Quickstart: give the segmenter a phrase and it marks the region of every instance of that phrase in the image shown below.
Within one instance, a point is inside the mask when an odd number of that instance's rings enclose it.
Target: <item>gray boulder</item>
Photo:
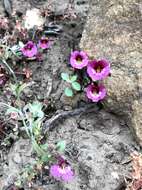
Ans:
[[[142,27],[141,29],[142,21],[142,2],[139,0],[100,0],[94,0],[91,5],[87,22],[85,27],[80,45],[80,48],[87,52],[91,57],[98,58],[104,58],[108,59],[111,63],[111,77],[105,80],[105,85],[108,91],[108,96],[105,102],[106,108],[110,111],[122,116],[123,116],[128,125],[133,129],[134,133],[137,138],[138,142],[142,145],[142,40]]]

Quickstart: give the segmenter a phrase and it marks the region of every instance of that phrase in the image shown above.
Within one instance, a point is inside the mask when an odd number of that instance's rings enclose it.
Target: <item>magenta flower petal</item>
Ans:
[[[52,165],[50,169],[50,175],[54,177],[54,178],[58,180],[62,180],[66,182],[68,182],[72,180],[74,176],[74,174],[70,166],[69,165],[65,166],[60,166],[56,164],[54,165]]]
[[[29,57],[29,58],[34,57],[37,53],[37,47],[35,43],[31,41],[30,41],[26,44],[25,45],[21,50],[24,56]]]
[[[67,166],[66,169],[66,174],[65,172],[62,176],[63,181],[67,182],[72,180],[74,178],[74,174],[70,166]]]
[[[87,72],[90,77],[93,81],[97,80],[101,80],[105,78],[109,75],[110,71],[110,63],[106,60],[103,59],[98,61],[94,60],[89,62],[87,68]]]
[[[87,66],[88,62],[88,57],[86,53],[82,51],[75,51],[71,53],[70,62],[70,63],[72,67],[77,69],[81,69]]]
[[[61,177],[61,173],[59,169],[60,169],[59,166],[60,165],[52,165],[50,169],[50,175],[54,177],[55,179],[59,180]]]
[[[106,95],[106,90],[104,86],[101,84],[99,85],[95,84],[97,85],[92,84],[90,85],[86,88],[86,93],[87,97],[93,101],[93,102],[97,102],[103,99],[104,99],[104,98]]]
[[[43,48],[41,49],[46,49],[50,48],[51,44],[51,41],[47,38],[41,38],[41,40],[39,40],[38,47]]]

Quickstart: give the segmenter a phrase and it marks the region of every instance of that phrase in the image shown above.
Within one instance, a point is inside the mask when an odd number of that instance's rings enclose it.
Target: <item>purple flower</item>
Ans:
[[[71,168],[70,165],[68,165],[64,163],[62,165],[56,164],[51,166],[50,171],[50,175],[54,177],[54,178],[58,180],[62,180],[66,182],[68,182],[72,180],[74,176],[74,173]]]
[[[77,69],[81,69],[87,66],[88,62],[88,57],[86,53],[82,51],[75,51],[71,53],[70,62],[70,63],[72,67]]]
[[[48,49],[51,45],[51,41],[47,38],[43,38],[45,37],[41,38],[41,40],[39,40],[38,47],[42,48],[43,49]]]
[[[98,61],[94,60],[89,62],[87,68],[87,72],[90,77],[93,81],[97,80],[101,80],[105,78],[109,75],[110,71],[110,65],[108,61],[103,59]]]
[[[31,41],[30,41],[26,44],[25,45],[21,50],[24,56],[29,57],[29,58],[34,57],[37,53],[37,47],[35,43]]]
[[[106,91],[105,87],[101,84],[100,85],[96,84],[93,84],[89,85],[86,89],[86,93],[87,97],[93,101],[94,102],[98,102],[100,100],[104,99],[104,98],[106,95]]]

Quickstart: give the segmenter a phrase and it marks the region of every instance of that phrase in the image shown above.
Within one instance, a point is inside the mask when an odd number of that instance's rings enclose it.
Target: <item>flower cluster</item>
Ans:
[[[106,94],[106,90],[103,84],[100,83],[100,81],[106,78],[110,73],[110,64],[106,59],[96,60],[90,60],[88,56],[85,52],[81,51],[75,51],[71,53],[70,61],[70,65],[76,70],[82,70],[86,76],[87,73],[87,76],[89,83],[87,87],[85,88],[87,97],[94,102],[97,102],[105,98]]]
[[[44,49],[42,50],[48,49],[50,48],[51,42],[48,38],[44,37],[43,37],[39,40],[38,44],[36,44],[32,41],[28,41],[24,46],[24,47],[21,48],[21,50],[24,56],[30,58],[34,57],[38,55],[38,48]]]

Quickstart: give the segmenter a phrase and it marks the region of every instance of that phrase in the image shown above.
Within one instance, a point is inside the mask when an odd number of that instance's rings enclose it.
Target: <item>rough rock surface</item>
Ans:
[[[124,176],[129,175],[129,165],[125,164],[125,162],[127,163],[129,159],[130,152],[134,151],[137,147],[130,132],[128,127],[124,124],[123,120],[119,121],[116,117],[102,110],[103,111],[96,112],[95,109],[93,113],[88,113],[76,118],[69,118],[55,127],[53,131],[48,131],[48,143],[54,143],[59,141],[62,139],[66,141],[67,145],[66,152],[66,156],[71,164],[75,170],[75,178],[72,182],[68,184],[64,183],[59,183],[48,179],[44,185],[39,183],[37,187],[41,187],[42,190],[46,189],[50,189],[54,190],[58,189],[63,190],[109,190],[124,189]],[[27,163],[32,163],[32,149],[30,144],[28,140],[20,138],[13,146],[10,151],[7,158],[6,162],[1,169],[4,177],[0,180],[1,184],[7,186],[12,183],[17,174],[21,171]],[[27,190],[29,188],[24,188]]]
[[[75,13],[84,16],[86,16],[87,11],[88,13],[89,1],[91,0],[72,0],[74,1],[66,0],[59,0],[61,1],[53,0],[45,0],[27,0],[29,1],[22,0],[16,1],[18,0],[13,0],[13,8],[17,11],[23,13],[28,9],[33,7],[40,8],[45,8],[54,13],[56,14],[54,15],[59,15],[68,14],[68,11],[75,8]],[[22,7],[21,5],[22,2]],[[70,5],[72,4],[73,6]]]
[[[124,117],[129,126],[131,126],[140,144],[142,145],[142,40],[141,42],[142,34],[142,2],[139,0],[104,0],[100,1],[94,0],[91,5],[87,22],[80,45],[81,49],[86,50],[91,57],[100,58],[104,58],[108,59],[111,63],[112,70],[111,75],[105,82],[106,87],[108,91],[108,96],[105,102],[108,110],[118,114]]]
[[[67,145],[66,152],[66,157],[75,170],[75,180],[69,184],[58,182],[52,179],[50,180],[47,174],[43,176],[46,180],[41,179],[35,182],[33,188],[24,187],[24,190],[34,190],[38,189],[43,190],[118,190],[124,190],[125,188],[123,175],[128,177],[130,165],[128,164],[130,153],[135,150],[139,150],[131,134],[129,129],[123,120],[111,113],[107,113],[106,111],[102,110],[98,112],[94,111],[86,113],[83,115],[70,118],[56,124],[54,130],[47,132],[49,144],[61,140],[61,139],[66,140]],[[63,91],[66,84],[61,80],[60,75],[61,72],[68,72],[69,68],[67,67],[70,51],[73,49],[78,49],[78,44],[81,35],[84,22],[82,15],[86,15],[84,11],[88,6],[88,0],[75,0],[75,10],[79,10],[80,16],[75,20],[71,20],[59,22],[57,23],[63,26],[63,33],[58,37],[53,39],[54,43],[45,56],[44,63],[38,63],[32,62],[28,63],[28,68],[32,69],[33,75],[32,81],[35,83],[29,88],[25,89],[24,94],[24,101],[31,101],[35,100],[35,96],[39,100],[48,100],[49,110],[46,110],[46,113],[50,119],[50,114],[54,115],[56,111],[71,109],[81,106],[79,105],[85,103],[81,101],[80,97],[76,96],[72,99],[65,98]],[[27,163],[32,161],[32,150],[28,140],[20,137],[19,140],[13,142],[13,146],[5,154],[4,150],[0,149],[0,183],[3,190],[11,190],[11,188],[7,189],[6,186],[13,183],[16,175],[24,168]],[[20,0],[19,1],[13,0],[15,9],[24,11],[24,7],[29,8],[26,3],[36,2],[36,0],[26,1]],[[61,1],[57,0],[53,0],[53,6],[58,5],[61,2],[66,4],[67,0]],[[54,10],[54,14],[58,15],[60,10]],[[50,99],[54,101],[51,108]],[[135,120],[137,123],[137,118],[135,113]],[[22,150],[20,144],[24,145]],[[39,4],[43,2],[37,0]],[[57,6],[58,9],[61,7]]]
[[[13,183],[21,171],[22,171],[23,167],[24,166],[33,162],[33,160],[31,156],[32,150],[31,142],[29,140],[23,139],[22,138],[18,140],[11,149],[7,157],[7,162],[2,165],[1,170],[5,172],[3,174],[3,178],[0,178],[1,189],[4,190],[4,187],[8,187],[9,185],[13,184]]]

